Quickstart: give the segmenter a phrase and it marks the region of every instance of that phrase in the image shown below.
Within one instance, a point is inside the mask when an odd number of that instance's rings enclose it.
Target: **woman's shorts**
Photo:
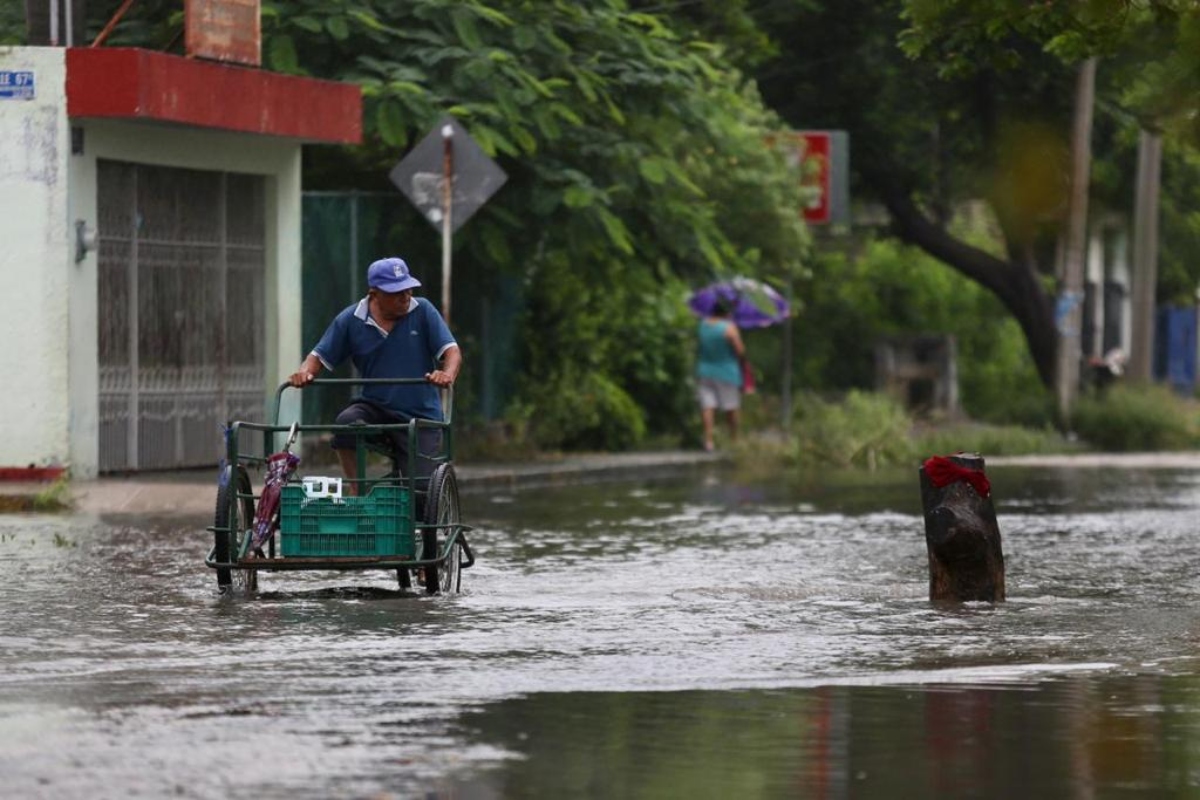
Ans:
[[[708,378],[698,378],[697,395],[701,409],[719,409],[723,411],[731,411],[740,409],[741,387],[737,385]]]

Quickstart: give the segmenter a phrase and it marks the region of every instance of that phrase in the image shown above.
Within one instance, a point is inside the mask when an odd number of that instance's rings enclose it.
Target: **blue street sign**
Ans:
[[[33,71],[0,71],[0,99],[35,99],[35,77]]]

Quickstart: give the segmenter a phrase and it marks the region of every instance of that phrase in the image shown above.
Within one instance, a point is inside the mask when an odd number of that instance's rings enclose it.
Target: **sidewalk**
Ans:
[[[727,454],[696,451],[667,451],[659,452],[579,454],[521,462],[494,464],[456,464],[461,491],[465,494],[481,491],[510,491],[594,481],[659,477],[726,461]],[[215,509],[216,468],[201,470],[137,475],[130,477],[103,477],[95,480],[70,482],[62,499],[76,513],[97,515],[114,514],[163,515],[211,515]],[[1117,468],[1122,469],[1200,469],[1200,452],[1114,453],[994,457],[985,457],[987,467],[1030,467],[1071,469]],[[37,510],[36,498],[52,488],[50,483],[0,482],[0,513]],[[335,466],[327,474],[338,474]]]
[[[495,464],[455,464],[461,491],[465,494],[487,490],[514,490],[592,481],[662,476],[725,461],[727,456],[699,451],[665,451],[659,452],[579,454],[521,462]],[[76,513],[98,515],[115,514],[166,515],[211,515],[214,511],[217,481],[216,468],[200,470],[144,474],[127,477],[103,477],[93,480],[69,482],[61,499]],[[34,511],[40,505],[37,498],[51,490],[53,483],[0,482],[0,513]],[[337,467],[331,466],[326,474],[338,474]],[[258,490],[261,477],[252,476]]]

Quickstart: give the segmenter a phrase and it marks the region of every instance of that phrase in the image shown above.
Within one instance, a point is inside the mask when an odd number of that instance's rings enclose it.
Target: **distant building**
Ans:
[[[878,341],[875,348],[875,370],[877,391],[890,395],[908,409],[920,414],[937,413],[952,416],[960,414],[956,340],[950,335],[919,335],[887,338]]]

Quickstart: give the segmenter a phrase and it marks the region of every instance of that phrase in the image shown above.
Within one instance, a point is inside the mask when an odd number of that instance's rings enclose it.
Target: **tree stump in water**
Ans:
[[[920,468],[920,482],[930,574],[930,601],[983,601],[996,602],[1005,600],[1005,569],[1000,534],[990,494],[990,485],[984,473],[984,459],[978,454],[961,454],[930,458]]]

